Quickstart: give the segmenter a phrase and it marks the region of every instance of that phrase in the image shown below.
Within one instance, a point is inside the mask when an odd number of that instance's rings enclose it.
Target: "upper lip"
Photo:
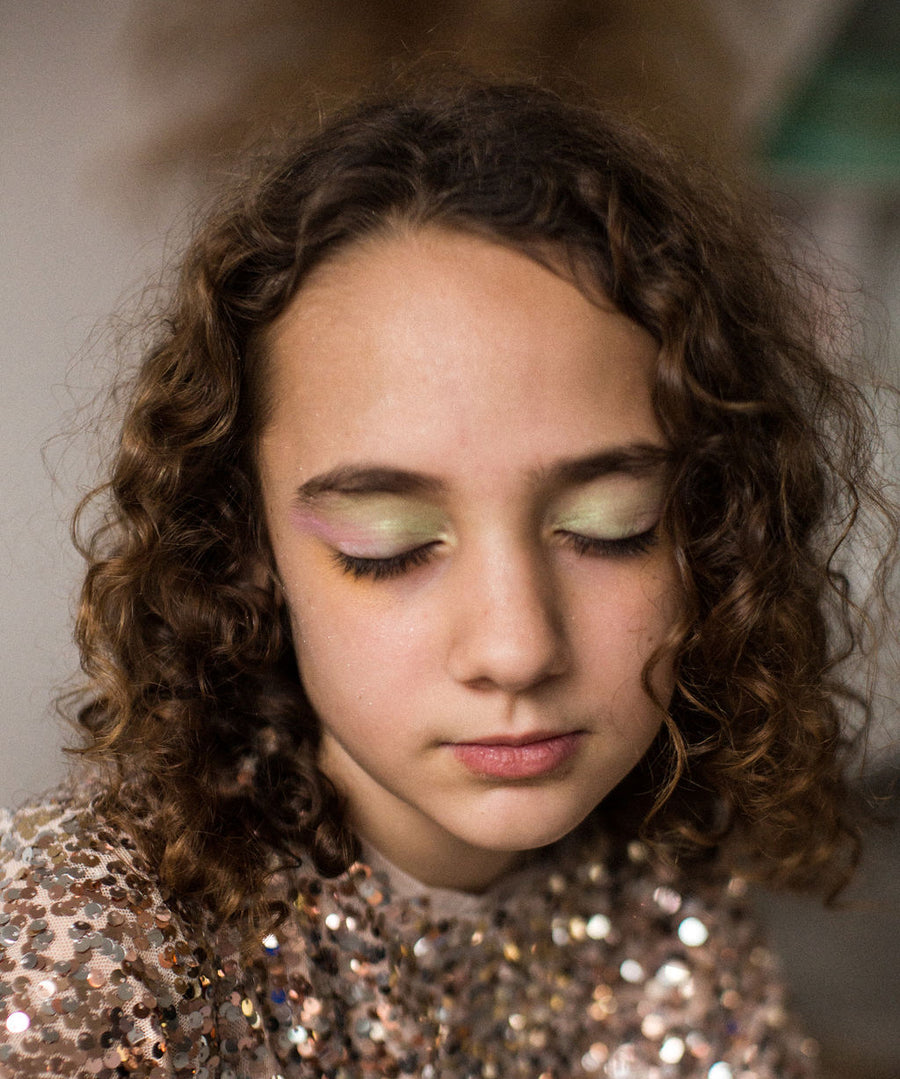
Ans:
[[[462,740],[454,744],[463,745],[482,745],[486,746],[499,745],[516,747],[563,737],[574,734],[579,733],[576,729],[565,731],[537,731],[518,735],[510,734],[501,734]]]

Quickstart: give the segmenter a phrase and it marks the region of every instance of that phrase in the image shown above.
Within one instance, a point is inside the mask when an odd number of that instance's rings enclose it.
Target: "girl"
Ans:
[[[757,219],[712,181],[626,126],[528,86],[464,85],[365,103],[257,172],[201,230],[187,253],[176,293],[133,385],[101,522],[84,546],[89,566],[76,630],[90,687],[78,716],[94,777],[18,814],[4,842],[0,968],[3,1076],[169,1076],[688,1077],[766,1079],[812,1075],[813,1049],[786,1017],[772,963],[743,912],[740,871],[783,885],[834,891],[849,875],[857,838],[845,816],[839,705],[850,695],[833,672],[854,625],[831,547],[871,488],[860,394],[819,359],[809,307]]]

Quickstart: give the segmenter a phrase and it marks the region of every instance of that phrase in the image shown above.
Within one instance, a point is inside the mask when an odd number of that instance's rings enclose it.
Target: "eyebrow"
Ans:
[[[423,473],[380,466],[347,466],[340,466],[316,476],[305,482],[297,489],[296,496],[298,503],[311,503],[329,494],[359,495],[390,494],[424,496],[440,495],[446,491],[447,485],[440,479]]]
[[[447,493],[448,485],[442,479],[425,473],[382,466],[343,465],[314,476],[298,487],[295,500],[300,504],[311,504],[331,494],[364,496],[380,494],[393,494],[405,496],[434,497]],[[648,443],[636,443],[626,446],[610,448],[591,455],[561,461],[550,467],[536,470],[535,479],[541,484],[556,484],[564,486],[578,486],[609,475],[628,475],[639,477],[652,474],[671,461],[671,453],[663,447]]]
[[[548,469],[538,471],[541,481],[566,486],[579,486],[610,475],[624,475],[641,477],[654,474],[672,462],[672,452],[665,447],[650,443],[636,443],[625,446],[611,448],[588,456],[564,460],[555,464]]]

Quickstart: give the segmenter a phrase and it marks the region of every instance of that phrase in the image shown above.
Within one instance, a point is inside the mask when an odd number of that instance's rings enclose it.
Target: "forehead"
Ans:
[[[271,415],[266,437],[294,438],[306,470],[331,465],[328,456],[352,450],[358,459],[378,460],[387,449],[398,454],[455,460],[494,444],[537,467],[543,456],[571,456],[580,449],[635,440],[662,443],[649,396],[658,348],[650,335],[601,299],[588,298],[571,280],[517,251],[477,236],[436,228],[427,229],[373,238],[349,247],[316,269],[272,329],[269,340]]]

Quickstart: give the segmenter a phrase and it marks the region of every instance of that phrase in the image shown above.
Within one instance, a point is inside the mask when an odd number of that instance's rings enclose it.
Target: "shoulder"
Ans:
[[[190,933],[166,901],[152,872],[143,865],[128,837],[99,817],[85,797],[63,792],[0,819],[0,1071],[0,1077],[70,1076],[76,1074],[154,1076],[193,1074],[201,1049],[209,1055],[216,1020],[210,990],[216,971],[213,942]]]

